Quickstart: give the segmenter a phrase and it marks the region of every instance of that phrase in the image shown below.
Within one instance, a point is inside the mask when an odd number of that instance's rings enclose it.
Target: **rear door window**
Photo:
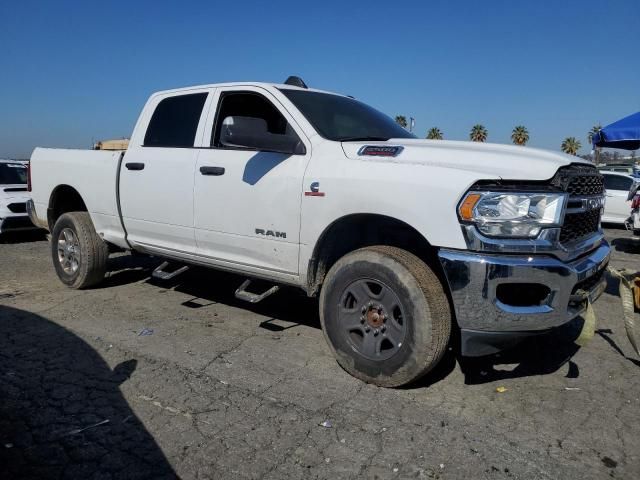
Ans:
[[[27,169],[25,164],[17,163],[0,163],[0,184],[8,185],[13,184],[27,184]]]
[[[144,140],[144,146],[151,147],[193,147],[200,117],[208,93],[196,93],[165,98],[157,106],[149,123]]]

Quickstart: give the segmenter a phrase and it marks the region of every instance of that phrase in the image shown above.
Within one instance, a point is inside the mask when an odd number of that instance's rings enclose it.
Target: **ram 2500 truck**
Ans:
[[[438,364],[453,334],[459,336],[462,355],[475,356],[493,353],[528,335],[548,331],[577,317],[605,288],[603,273],[611,253],[599,224],[604,201],[603,178],[592,165],[576,157],[517,146],[417,139],[382,113],[350,97],[307,88],[303,82],[293,79],[284,84],[226,83],[164,91],[151,95],[138,120],[126,152],[35,149],[31,159],[32,200],[27,207],[34,221],[50,230],[52,262],[61,281],[73,288],[91,287],[103,279],[111,246],[158,256],[173,262],[174,267],[161,266],[155,274],[167,278],[191,263],[234,272],[246,278],[235,295],[255,303],[276,290],[280,284],[294,285],[319,298],[321,324],[329,346],[344,369],[362,380],[384,386],[399,386],[417,379]],[[248,290],[250,279],[265,279],[274,285],[263,293]]]

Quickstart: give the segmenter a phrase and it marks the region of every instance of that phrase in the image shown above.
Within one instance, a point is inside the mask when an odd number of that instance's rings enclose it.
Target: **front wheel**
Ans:
[[[72,212],[61,215],[56,222],[51,235],[51,251],[53,263],[57,274],[61,281],[71,288],[78,289],[87,288],[98,284],[105,276],[107,267],[108,251],[108,246],[97,234],[88,212]]]
[[[398,248],[386,246],[375,246],[357,250],[346,255],[336,262],[327,274],[320,296],[320,314],[323,332],[341,367],[358,379],[381,386],[395,387],[411,383],[430,371],[442,358],[449,340],[452,321],[448,300],[440,282],[431,269],[415,255]]]

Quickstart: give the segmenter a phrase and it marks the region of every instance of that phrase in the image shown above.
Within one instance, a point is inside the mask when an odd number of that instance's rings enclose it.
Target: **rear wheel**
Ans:
[[[73,212],[61,215],[56,222],[51,235],[51,251],[53,263],[60,280],[68,286],[75,289],[87,288],[97,284],[105,277],[108,257],[108,245],[97,235],[88,212]]]
[[[431,370],[441,359],[448,343],[452,323],[448,300],[439,280],[429,267],[415,255],[398,248],[386,246],[375,246],[357,250],[342,257],[329,271],[322,288],[320,300],[320,315],[324,334],[340,365],[350,374],[369,383],[389,387],[401,386],[416,380]]]

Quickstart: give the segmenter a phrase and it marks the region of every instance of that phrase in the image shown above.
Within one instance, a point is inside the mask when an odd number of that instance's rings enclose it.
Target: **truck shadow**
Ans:
[[[301,325],[320,329],[317,299],[307,297],[304,292],[292,287],[281,286],[278,292],[258,303],[254,304],[235,298],[235,290],[242,284],[246,277],[215,270],[197,267],[191,267],[188,271],[172,279],[166,281],[149,278],[147,282],[163,288],[170,288],[193,297],[181,304],[188,308],[202,308],[215,304],[222,304],[247,310],[271,319],[261,323],[260,327],[273,331],[292,327],[282,327],[272,321],[279,320],[294,324],[293,326]],[[261,292],[269,288],[272,284],[254,279],[251,286],[252,291]]]
[[[95,350],[72,332],[36,314],[5,306],[0,307],[0,478],[177,478],[160,448],[129,406],[119,389],[119,385],[128,380],[135,370],[137,363],[134,358],[121,363],[112,370]]]
[[[190,308],[201,308],[218,303],[244,309],[269,318],[259,324],[260,328],[277,332],[300,326],[304,326],[321,329],[319,317],[318,298],[308,298],[302,291],[292,287],[281,287],[278,292],[259,303],[252,304],[235,298],[235,290],[244,281],[245,277],[219,271],[202,268],[192,267],[187,273],[168,281],[148,280],[148,282],[166,288],[172,288],[177,291],[193,297],[182,304]],[[455,369],[457,346],[453,344],[436,367],[416,383],[406,388],[427,387],[446,378]],[[252,287],[258,292],[266,290],[271,284],[265,282],[255,281]],[[282,326],[281,321],[290,324]]]
[[[612,349],[625,359],[637,366],[640,367],[640,361],[634,358],[628,357],[618,345],[615,341],[611,336],[614,332],[610,329],[599,329],[594,332],[607,343],[610,345]]]
[[[162,263],[161,259],[153,257],[141,255],[120,254],[118,255],[112,255],[109,259],[107,276],[96,288],[108,288],[119,285],[124,285],[141,281],[145,279],[149,278],[155,268]]]
[[[0,234],[0,244],[9,244],[26,243],[33,242],[46,241],[47,237],[47,232],[44,230],[29,230],[25,231],[7,232]]]
[[[549,332],[525,339],[515,347],[491,356],[472,358],[458,357],[459,364],[465,376],[465,383],[471,385],[482,384],[500,380],[533,376],[551,374],[567,366],[566,378],[578,378],[580,374],[578,365],[570,359],[581,349],[574,342],[579,336],[583,323],[583,319],[579,317],[570,322]]]
[[[640,238],[619,237],[612,240],[611,245],[616,251],[626,253],[640,253]]]
[[[579,366],[570,360],[580,348],[573,342],[580,333],[583,320],[579,317],[573,321],[548,333],[526,339],[516,347],[496,355],[476,358],[461,357],[458,342],[458,333],[454,330],[449,348],[439,365],[427,375],[407,388],[425,388],[446,378],[459,364],[467,384],[481,384],[503,379],[549,374],[557,371],[567,364],[567,378],[579,377]],[[160,288],[173,289],[191,297],[182,304],[186,308],[198,309],[217,304],[222,304],[247,310],[269,318],[260,323],[260,327],[272,331],[279,331],[300,326],[306,326],[320,329],[317,299],[309,298],[296,288],[283,287],[274,295],[257,304],[248,303],[235,298],[235,291],[246,277],[219,271],[192,266],[188,271],[170,280],[159,280],[148,278],[147,282]],[[122,276],[113,277],[114,282],[129,280],[126,268],[136,267],[136,271],[131,278],[148,277],[153,269],[160,263],[159,259],[126,256],[121,259]],[[266,290],[271,284],[255,281],[254,286],[256,292]],[[611,284],[611,289],[618,288]],[[283,326],[281,322],[290,323]]]

